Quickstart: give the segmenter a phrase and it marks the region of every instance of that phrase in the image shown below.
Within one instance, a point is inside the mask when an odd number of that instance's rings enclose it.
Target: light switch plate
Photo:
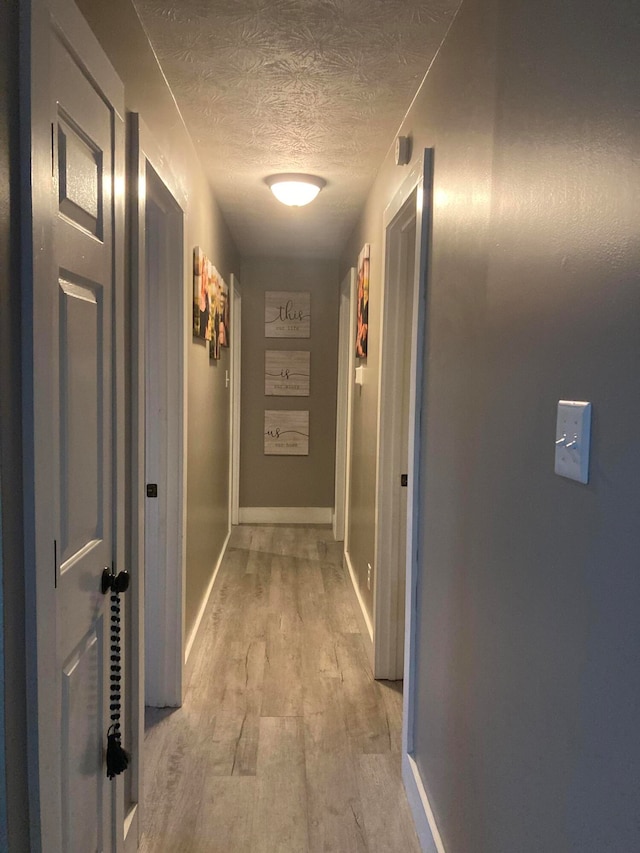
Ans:
[[[588,483],[590,438],[591,404],[587,402],[567,401],[561,400],[558,404],[556,432],[555,455],[555,473],[568,478],[573,479],[584,484]]]

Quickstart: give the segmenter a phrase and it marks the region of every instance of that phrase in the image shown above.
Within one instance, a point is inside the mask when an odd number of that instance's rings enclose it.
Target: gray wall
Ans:
[[[635,0],[566,0],[559,4],[517,0],[469,0],[464,5],[403,128],[414,136],[415,159],[424,146],[435,146],[435,202],[429,295],[421,534],[423,567],[419,585],[415,755],[448,853],[595,853],[640,850],[640,733],[639,506],[640,458],[637,435],[640,416],[640,240],[638,235],[640,122],[640,7]],[[582,485],[553,475],[556,403],[561,398],[593,402],[590,485]],[[364,239],[379,240],[383,207],[407,172],[385,161],[361,222],[343,259],[346,268]],[[373,257],[371,293],[375,293],[381,270]]]
[[[0,6],[0,353],[0,486],[2,561],[0,572],[0,630],[4,632],[0,645],[4,645],[3,682],[0,686],[0,701],[4,706],[4,713],[0,712],[0,752],[6,750],[6,765],[11,770],[4,779],[4,755],[0,759],[0,849],[28,851],[29,817],[26,772],[26,709],[24,603],[24,563],[22,545],[22,507],[20,355],[21,329],[19,261],[20,257],[19,223],[18,118],[18,3],[3,2]],[[6,813],[2,800],[6,792]]]
[[[339,296],[338,265],[334,261],[250,258],[243,259],[241,276],[242,306],[242,383],[241,408],[240,507],[334,507],[334,487],[337,378],[337,343]],[[269,290],[298,290],[311,292],[311,337],[307,339],[279,339],[264,337],[264,293]],[[288,397],[264,396],[264,354],[266,349],[311,350],[310,397]],[[265,456],[263,452],[264,409],[310,409],[309,457]]]
[[[198,244],[213,262],[228,283],[231,272],[238,272],[239,260],[234,244],[159,67],[130,0],[113,0],[107,4],[100,0],[80,0],[79,5],[125,85],[126,109],[140,113],[188,201],[185,212],[185,238],[188,258],[185,263],[184,284],[190,295],[193,289],[191,252]],[[186,607],[185,623],[187,636],[194,623],[228,530],[229,393],[225,386],[225,369],[229,369],[229,349],[222,349],[222,360],[210,364],[205,345],[192,341],[189,329],[188,387],[187,538]]]

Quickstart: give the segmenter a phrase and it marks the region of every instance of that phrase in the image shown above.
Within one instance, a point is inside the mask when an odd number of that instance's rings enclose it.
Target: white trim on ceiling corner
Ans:
[[[332,519],[333,507],[239,507],[239,523],[244,524],[324,524],[331,525]]]

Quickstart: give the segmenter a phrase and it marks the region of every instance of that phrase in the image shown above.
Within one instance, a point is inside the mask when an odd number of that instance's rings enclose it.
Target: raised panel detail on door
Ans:
[[[102,238],[103,201],[102,197],[103,163],[102,153],[92,140],[84,134],[68,115],[59,108],[58,126],[59,211],[66,217],[98,238]]]
[[[77,555],[103,537],[103,517],[102,513],[104,441],[102,425],[103,365],[101,287],[96,284],[80,284],[60,279],[59,323],[60,371],[59,377],[60,479],[61,534],[60,551],[61,573],[65,571]]]
[[[103,743],[99,733],[104,726],[103,699],[101,688],[96,689],[96,676],[102,669],[102,646],[103,622],[101,618],[73,652],[63,668],[62,687],[62,717],[63,723],[62,746],[63,764],[62,775],[63,811],[62,839],[65,853],[92,853],[103,849],[102,819],[95,820],[95,815],[101,815],[102,807],[101,787],[102,783]],[[96,719],[100,721],[99,729],[91,723]]]

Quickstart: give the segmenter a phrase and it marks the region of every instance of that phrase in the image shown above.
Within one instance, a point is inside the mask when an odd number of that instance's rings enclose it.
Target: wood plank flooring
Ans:
[[[205,618],[190,685],[183,708],[146,710],[144,833],[141,848],[146,853],[392,853],[419,853],[420,849],[402,785],[400,772],[401,684],[373,681],[352,605],[348,579],[342,567],[341,543],[335,543],[329,527],[243,526],[235,528]]]

